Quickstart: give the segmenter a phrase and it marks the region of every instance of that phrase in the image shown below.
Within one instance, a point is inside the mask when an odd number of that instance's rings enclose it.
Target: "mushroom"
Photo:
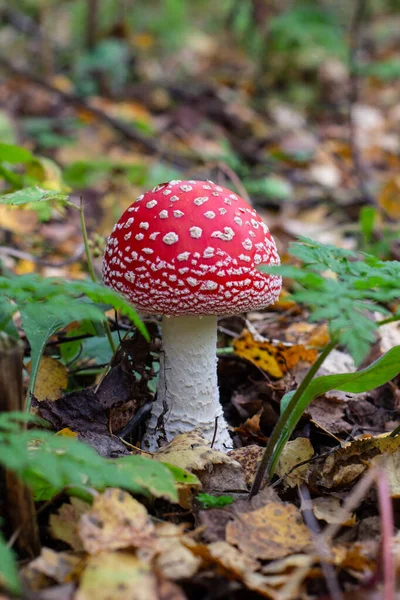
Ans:
[[[216,351],[217,335],[217,317],[262,308],[275,302],[281,289],[281,277],[262,273],[257,267],[262,264],[280,264],[277,249],[267,227],[252,207],[236,194],[210,181],[176,181],[161,184],[138,198],[125,212],[115,226],[108,240],[103,262],[103,279],[106,285],[115,289],[128,298],[139,311],[162,315],[162,347],[158,388],[144,443],[148,450],[156,450],[161,439],[168,441],[179,434],[198,427],[206,438],[212,439],[217,425],[214,448],[221,449],[231,446],[231,440],[219,400]]]

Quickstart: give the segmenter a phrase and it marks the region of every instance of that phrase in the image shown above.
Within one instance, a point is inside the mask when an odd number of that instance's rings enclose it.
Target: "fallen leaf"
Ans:
[[[386,435],[383,437],[374,437],[366,435],[364,438],[347,443],[324,459],[313,464],[311,477],[320,488],[332,490],[343,490],[354,484],[361,474],[384,455],[386,461],[390,460],[392,464],[391,468],[389,472],[391,477],[397,466],[397,462],[400,456],[400,436],[391,438]],[[392,479],[393,491],[396,492],[396,476]]]
[[[283,450],[276,467],[275,472],[280,478],[286,476],[284,480],[284,485],[287,487],[294,487],[303,484],[306,480],[307,473],[309,469],[309,463],[301,465],[292,471],[293,467],[312,458],[314,454],[314,450],[310,442],[307,438],[303,438],[299,437],[292,441],[287,442]]]
[[[77,581],[83,568],[84,564],[81,557],[70,554],[66,552],[57,552],[49,548],[42,548],[40,556],[29,563],[29,568],[43,574],[59,583],[67,583]]]
[[[396,175],[389,178],[383,186],[378,195],[378,204],[391,219],[398,220],[400,219],[400,177]]]
[[[265,449],[259,446],[254,445],[251,445],[232,450],[227,454],[240,463],[244,471],[246,484],[249,488],[253,483],[256,472]]]
[[[154,562],[157,572],[166,578],[174,580],[187,579],[195,575],[199,568],[201,563],[200,558],[196,557],[184,544],[184,535],[181,528],[171,523],[164,523],[157,525],[156,530],[158,541],[158,552]]]
[[[35,385],[34,395],[39,402],[46,400],[55,400],[62,395],[62,391],[66,389],[68,385],[68,370],[63,364],[56,359],[46,356],[42,356],[40,363],[38,373]],[[27,366],[28,373],[31,369],[30,361]]]
[[[254,559],[269,560],[284,557],[290,554],[302,551],[310,547],[311,543],[311,536],[309,530],[303,523],[300,511],[293,504],[287,504],[272,502],[257,510],[236,516],[234,520],[228,523],[226,530],[226,541],[236,546],[243,552]]]
[[[321,496],[313,499],[313,511],[316,518],[324,521],[329,524],[340,524],[344,526],[353,526],[356,522],[355,515],[348,515],[348,518],[344,520],[338,517],[342,510],[340,499],[333,496]]]
[[[91,510],[80,517],[79,534],[85,550],[90,554],[132,547],[143,549],[154,552],[157,545],[154,526],[147,512],[146,508],[125,491],[110,488],[95,498]]]
[[[280,378],[302,360],[313,365],[318,355],[318,351],[314,348],[307,348],[302,345],[294,345],[276,341],[256,341],[253,336],[248,330],[244,330],[240,337],[234,340],[233,345],[236,354],[248,360],[274,377]]]
[[[89,557],[74,599],[79,600],[158,600],[156,578],[149,564],[126,552],[102,552]]]
[[[90,504],[78,498],[71,497],[70,502],[62,504],[56,513],[50,515],[49,523],[50,527],[50,532],[53,537],[62,541],[70,545],[75,551],[82,551],[84,548],[81,540],[78,534],[80,518],[87,512],[90,510],[91,506]]]
[[[191,431],[177,436],[167,445],[154,454],[153,458],[161,462],[166,462],[184,469],[195,474],[200,480],[205,491],[225,491],[231,489],[247,489],[245,483],[243,470],[240,464],[228,455],[215,450],[210,447],[199,431],[195,429]]]
[[[350,432],[352,429],[352,425],[344,420],[346,404],[344,400],[338,396],[341,392],[332,391],[313,400],[306,410],[305,415],[308,415],[316,425],[333,434],[337,434],[343,432]]]
[[[224,541],[220,541],[209,544],[207,548],[209,555],[217,564],[221,568],[230,576],[241,579],[246,573],[258,570],[260,566],[259,562],[242,552],[234,546]]]
[[[313,324],[301,321],[293,323],[286,328],[285,329],[284,333],[286,341],[295,344],[300,344],[317,348],[323,348],[328,344],[330,340],[328,328],[327,324]]]

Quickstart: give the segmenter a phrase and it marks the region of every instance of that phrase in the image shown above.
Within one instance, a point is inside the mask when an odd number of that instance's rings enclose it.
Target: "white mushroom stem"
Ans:
[[[158,450],[158,439],[163,439],[163,428],[168,442],[177,435],[196,428],[200,428],[205,438],[211,442],[213,438],[217,419],[217,431],[213,448],[226,451],[232,444],[219,400],[216,348],[217,340],[217,316],[178,316],[176,317],[163,317],[162,331],[163,335],[163,345],[160,357],[160,370],[157,396],[147,428],[144,446],[151,451]]]

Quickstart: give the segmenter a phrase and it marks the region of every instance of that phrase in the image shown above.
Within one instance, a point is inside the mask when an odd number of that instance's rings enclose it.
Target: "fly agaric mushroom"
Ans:
[[[210,181],[177,181],[163,183],[141,196],[125,212],[115,226],[108,240],[103,263],[103,279],[106,285],[115,289],[128,298],[140,312],[163,315],[162,327],[163,349],[160,358],[160,370],[157,394],[144,443],[151,450],[157,450],[157,430],[165,434],[168,441],[177,435],[195,428],[200,428],[204,436],[211,440],[217,423],[218,428],[214,448],[223,449],[232,445],[220,403],[216,367],[217,317],[262,308],[275,302],[281,289],[281,277],[263,273],[256,268],[262,264],[280,264],[277,249],[267,227],[252,207],[236,194]]]

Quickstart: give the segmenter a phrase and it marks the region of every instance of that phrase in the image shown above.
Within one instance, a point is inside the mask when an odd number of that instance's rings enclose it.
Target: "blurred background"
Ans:
[[[28,0],[0,2],[0,141],[24,145],[36,158],[11,170],[0,161],[0,183],[2,194],[33,184],[49,190],[70,191],[75,199],[83,197],[92,243],[101,246],[116,219],[141,191],[170,178],[211,178],[231,187],[255,204],[268,221],[282,248],[296,235],[308,235],[320,241],[370,250],[384,258],[399,257],[400,181],[400,6],[398,0],[219,0]],[[63,257],[73,254],[80,239],[79,224],[43,204],[23,213],[4,206],[0,207],[0,244],[18,247],[20,252]],[[22,272],[40,268],[37,261],[20,262],[15,266]]]

